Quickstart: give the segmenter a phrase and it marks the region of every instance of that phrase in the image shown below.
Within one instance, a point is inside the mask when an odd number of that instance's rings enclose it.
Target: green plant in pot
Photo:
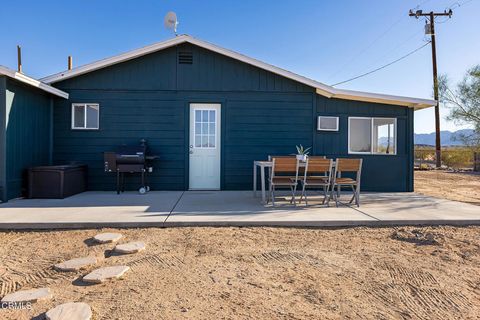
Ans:
[[[309,151],[311,148],[312,147],[306,148],[305,149],[302,145],[296,146],[297,151],[296,158],[301,161],[306,161],[309,153]]]

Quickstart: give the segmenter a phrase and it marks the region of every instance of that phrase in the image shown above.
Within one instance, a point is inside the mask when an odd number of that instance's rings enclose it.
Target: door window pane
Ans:
[[[202,148],[207,148],[208,146],[208,136],[206,135],[202,135]]]
[[[352,152],[369,153],[372,151],[371,144],[372,139],[371,132],[371,119],[361,119],[351,118],[349,123],[350,127],[349,134],[349,151]]]
[[[210,123],[209,126],[209,134],[214,135],[215,133],[215,123]]]
[[[216,110],[195,110],[195,142],[194,144],[196,148],[216,148]]]
[[[201,147],[201,135],[197,135],[199,134],[195,135],[195,147]]]
[[[390,154],[396,154],[396,143],[395,130],[396,132],[395,123],[395,119],[381,118],[373,118],[373,153]]]
[[[209,135],[209,138],[208,147],[213,148],[215,148],[215,136],[213,135]]]

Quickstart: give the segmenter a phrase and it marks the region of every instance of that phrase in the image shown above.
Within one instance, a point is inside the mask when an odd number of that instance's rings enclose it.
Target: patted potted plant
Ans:
[[[312,147],[306,148],[305,149],[302,145],[296,146],[297,151],[296,158],[301,161],[306,161],[309,153],[309,151],[311,148]]]

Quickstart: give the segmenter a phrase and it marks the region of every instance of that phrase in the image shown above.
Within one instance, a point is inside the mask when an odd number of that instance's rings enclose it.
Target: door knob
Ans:
[[[192,149],[193,147],[193,145],[188,146]]]

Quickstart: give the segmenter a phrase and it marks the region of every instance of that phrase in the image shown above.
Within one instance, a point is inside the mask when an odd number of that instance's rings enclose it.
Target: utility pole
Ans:
[[[440,16],[445,16],[452,17],[453,12],[450,8],[448,12],[445,10],[444,12],[436,13],[432,11],[424,14],[422,10],[416,10],[414,13],[411,9],[409,12],[409,16],[412,16],[418,19],[419,17],[424,16],[429,20],[429,24],[426,24],[425,29],[425,34],[430,34],[431,38],[432,58],[433,69],[434,99],[438,103],[435,107],[435,129],[436,133],[435,137],[436,159],[436,166],[437,168],[441,167],[441,152],[440,129],[440,121],[439,98],[438,85],[437,66],[436,53],[435,30],[435,17]]]

